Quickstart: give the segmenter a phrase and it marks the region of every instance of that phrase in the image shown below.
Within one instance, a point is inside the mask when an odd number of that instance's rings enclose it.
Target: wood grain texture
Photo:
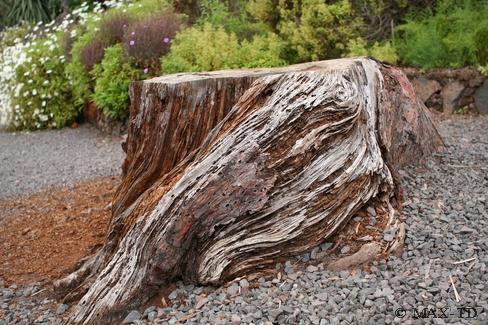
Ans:
[[[390,208],[398,186],[391,169],[416,161],[443,146],[425,108],[410,90],[411,86],[400,71],[367,59],[349,59],[319,62],[280,69],[222,72],[192,75],[174,75],[134,84],[131,90],[132,104],[124,177],[114,204],[114,213],[106,245],[83,272],[64,282],[89,287],[69,322],[88,324],[115,321],[123,310],[139,304],[160,286],[177,277],[204,284],[214,284],[273,265],[276,258],[299,254],[319,244],[341,229],[355,212],[380,195]]]

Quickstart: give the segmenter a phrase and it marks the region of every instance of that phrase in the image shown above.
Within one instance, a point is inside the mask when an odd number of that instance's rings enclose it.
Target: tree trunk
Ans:
[[[97,254],[87,260],[79,270],[56,284],[58,289],[68,291],[70,299],[83,295],[70,322],[86,324],[112,322],[119,319],[120,313],[145,301],[161,286],[178,277],[203,284],[215,284],[274,265],[277,258],[300,254],[316,246],[342,229],[354,213],[372,204],[390,216],[390,223],[398,218],[400,203],[396,170],[402,166],[420,160],[442,146],[442,142],[424,105],[417,99],[409,82],[398,69],[367,59],[346,59],[303,64],[284,68],[247,71],[224,71],[205,74],[184,74],[167,76],[133,84],[130,89],[132,101],[122,183],[114,200],[112,221],[105,245]]]

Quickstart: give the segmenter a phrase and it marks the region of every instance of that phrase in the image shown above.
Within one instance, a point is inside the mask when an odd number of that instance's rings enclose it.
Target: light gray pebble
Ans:
[[[129,324],[141,319],[141,315],[137,310],[133,310],[125,317],[122,323],[125,324]]]

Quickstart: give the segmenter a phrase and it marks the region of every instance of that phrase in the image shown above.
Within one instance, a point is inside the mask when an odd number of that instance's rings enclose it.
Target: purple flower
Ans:
[[[125,24],[124,23],[123,28],[126,28],[128,26]]]
[[[134,46],[135,45],[135,41],[133,40],[132,40],[129,42],[130,46]]]
[[[163,40],[164,43],[169,43],[170,39],[167,37],[166,36]]]
[[[145,68],[143,69],[145,70],[143,70],[146,75],[149,71],[149,68],[147,67]]]
[[[135,34],[135,32],[131,32],[131,35],[134,36]]]

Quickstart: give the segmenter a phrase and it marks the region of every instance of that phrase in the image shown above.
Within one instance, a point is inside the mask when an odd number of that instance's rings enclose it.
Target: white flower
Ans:
[[[44,86],[47,86],[49,84],[49,80],[46,79],[43,83]]]
[[[44,115],[45,114],[40,114],[39,116],[39,120],[43,122],[46,122],[48,120],[48,116]]]
[[[46,72],[47,74],[51,74],[52,72],[52,70],[47,70]]]
[[[46,105],[46,101],[42,101],[42,107],[45,107]]]
[[[37,95],[37,90],[35,89],[32,90],[32,95],[35,96]]]

